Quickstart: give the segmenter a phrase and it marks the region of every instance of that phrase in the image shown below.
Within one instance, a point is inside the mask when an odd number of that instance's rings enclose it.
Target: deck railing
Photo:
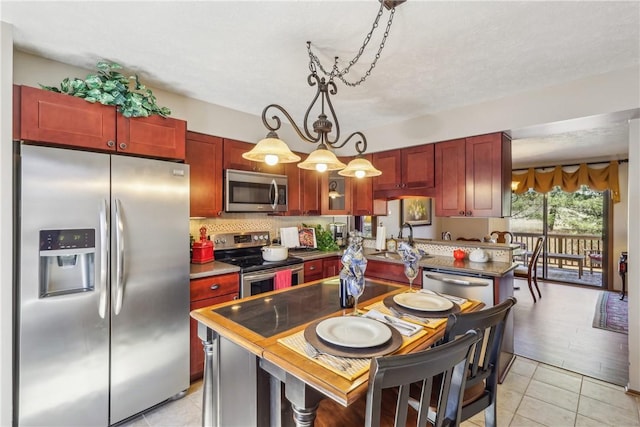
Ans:
[[[560,234],[550,233],[547,236],[546,249],[548,253],[560,254],[581,255],[585,255],[585,267],[594,268],[602,268],[600,263],[591,265],[591,259],[588,255],[597,251],[601,254],[604,248],[602,237],[597,235]],[[542,233],[534,233],[512,232],[515,243],[523,243],[527,251],[532,251],[536,240]],[[557,266],[568,265],[577,266],[577,261],[558,258],[548,258],[548,264]]]

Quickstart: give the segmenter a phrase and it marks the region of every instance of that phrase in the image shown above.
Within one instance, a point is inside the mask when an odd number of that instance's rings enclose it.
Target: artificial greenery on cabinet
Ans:
[[[125,117],[147,117],[155,114],[166,118],[172,111],[166,107],[157,106],[156,99],[151,90],[141,83],[137,74],[127,77],[117,70],[122,70],[122,66],[113,62],[99,61],[96,66],[97,70],[96,74],[88,74],[85,79],[73,78],[65,78],[60,84],[60,88],[40,84],[41,88],[82,98],[91,103],[99,102],[104,105],[116,106],[118,111]]]

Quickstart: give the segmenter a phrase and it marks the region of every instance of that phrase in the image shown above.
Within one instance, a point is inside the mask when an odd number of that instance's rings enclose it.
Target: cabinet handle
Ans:
[[[472,216],[472,211],[467,211],[465,215],[468,216]]]
[[[463,211],[459,211],[459,215],[464,216],[465,214],[465,212]]]
[[[109,147],[113,147],[115,146],[115,142],[113,140],[109,140],[108,142],[107,140],[107,146]]]
[[[124,143],[120,143],[119,146],[120,149],[125,149],[127,148],[127,144],[123,142]]]
[[[310,270],[314,270],[317,268],[314,266],[310,266],[309,270],[310,268]]]
[[[233,297],[233,300],[236,300],[240,298],[238,297],[240,296],[236,295]]]
[[[215,290],[219,289],[220,285],[219,284],[215,284],[210,287],[211,290]]]

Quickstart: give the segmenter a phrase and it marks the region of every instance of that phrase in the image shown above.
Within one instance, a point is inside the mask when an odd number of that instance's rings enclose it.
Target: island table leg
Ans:
[[[201,324],[198,324],[198,336],[202,339],[204,355],[204,363],[202,409],[202,427],[218,427],[219,423],[219,406],[217,401],[220,391],[220,386],[218,366],[220,360],[218,335],[212,330]]]

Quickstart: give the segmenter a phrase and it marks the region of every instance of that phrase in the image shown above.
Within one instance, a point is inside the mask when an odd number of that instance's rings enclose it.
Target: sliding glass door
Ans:
[[[537,193],[532,191],[518,195],[513,194],[512,205],[511,230],[519,242],[523,242],[529,252],[533,250],[532,246],[537,236],[542,235],[546,236],[546,242],[539,266],[539,277],[554,281],[571,283],[589,286],[606,287],[607,243],[608,192],[598,192],[583,186],[576,192],[568,193],[556,188],[545,194]]]

